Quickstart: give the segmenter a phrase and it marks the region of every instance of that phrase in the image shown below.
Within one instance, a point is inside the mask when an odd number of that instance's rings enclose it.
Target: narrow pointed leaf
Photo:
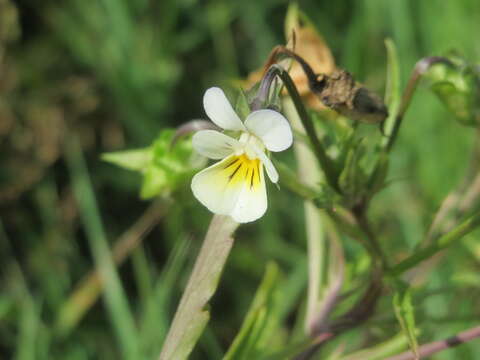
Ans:
[[[240,360],[257,359],[264,353],[269,350],[265,347],[275,328],[278,321],[279,314],[278,309],[279,302],[278,301],[279,269],[275,263],[270,263],[267,267],[265,274],[239,332],[235,338],[229,350],[223,360]]]
[[[396,291],[393,299],[393,303],[395,314],[403,332],[407,336],[410,348],[415,355],[415,359],[419,357],[418,352],[418,344],[416,336],[415,320],[414,309],[412,301],[411,289],[404,283],[399,280],[395,282]]]

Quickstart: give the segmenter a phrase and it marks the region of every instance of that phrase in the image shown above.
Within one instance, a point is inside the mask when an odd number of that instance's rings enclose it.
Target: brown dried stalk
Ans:
[[[418,352],[420,357],[423,358],[430,356],[438,352],[463,344],[476,338],[480,337],[480,325],[471,329],[462,332],[446,339],[425,344],[419,347]],[[384,360],[415,360],[415,355],[410,351],[406,351],[406,352],[390,357]]]

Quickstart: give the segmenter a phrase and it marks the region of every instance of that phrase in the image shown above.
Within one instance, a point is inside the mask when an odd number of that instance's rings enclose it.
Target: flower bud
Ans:
[[[458,56],[452,56],[448,58],[451,63],[439,63],[432,66],[425,75],[425,78],[430,80],[430,85],[431,89],[440,100],[461,124],[469,126],[477,126],[480,121],[480,75],[478,70],[471,64],[469,64],[463,59]]]

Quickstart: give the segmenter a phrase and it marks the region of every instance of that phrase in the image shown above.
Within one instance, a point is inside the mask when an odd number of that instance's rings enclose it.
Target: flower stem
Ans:
[[[206,308],[210,299],[215,293],[222,272],[234,241],[232,234],[239,225],[228,216],[215,215],[212,219],[204,241],[181,299],[162,349],[159,360],[182,360],[187,358],[198,340],[209,319],[209,312]]]
[[[305,108],[293,81],[286,70],[278,64],[272,64],[263,78],[259,88],[258,95],[253,104],[254,107],[261,103],[264,103],[267,99],[270,87],[275,77],[279,76],[286,88],[294,104],[296,110],[312,146],[313,152],[318,161],[320,166],[324,173],[327,183],[335,190],[339,193],[342,193],[338,185],[338,176],[333,161],[328,157],[324,148],[317,136],[314,125]]]
[[[439,63],[443,63],[449,65],[453,65],[447,58],[436,56],[424,58],[418,61],[415,66],[402,97],[399,109],[394,120],[393,126],[386,145],[386,150],[390,152],[398,136],[398,133],[404,116],[412,98],[421,77],[429,70],[432,65]]]

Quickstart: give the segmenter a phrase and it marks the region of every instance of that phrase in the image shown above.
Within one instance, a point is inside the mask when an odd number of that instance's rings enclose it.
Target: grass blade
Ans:
[[[66,142],[66,160],[72,179],[73,187],[88,240],[94,259],[95,264],[104,282],[104,291],[103,295],[108,313],[116,334],[118,342],[125,359],[136,360],[140,358],[137,340],[137,333],[132,315],[130,311],[126,295],[115,267],[105,234],[86,165],[77,139],[72,136],[70,140]]]
[[[245,360],[258,358],[266,341],[271,333],[271,331],[278,320],[278,305],[276,300],[278,300],[278,292],[277,292],[279,276],[279,269],[275,263],[269,263],[265,272],[264,277],[258,289],[240,330],[223,360]]]

